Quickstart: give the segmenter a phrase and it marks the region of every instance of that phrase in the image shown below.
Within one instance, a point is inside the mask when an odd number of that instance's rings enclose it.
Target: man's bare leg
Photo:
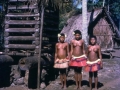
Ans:
[[[92,82],[93,72],[89,72],[89,84],[90,90],[92,90]]]
[[[78,75],[78,86],[79,84],[78,88],[81,90],[82,89],[81,84],[82,78],[82,74],[80,72]]]
[[[98,71],[94,72],[94,78],[95,86],[95,90],[97,90],[98,82],[98,75],[97,77],[98,72],[96,72]]]
[[[78,87],[78,74],[79,73],[75,72],[75,75],[74,78],[75,76],[76,88],[74,89],[78,89],[79,85]]]
[[[66,78],[66,73],[63,74],[64,82],[64,89],[68,88],[67,87],[66,84],[67,76]]]
[[[89,82],[90,90],[92,90],[92,77],[89,77]]]
[[[96,77],[94,78],[95,84],[95,90],[97,90],[98,82],[98,77]]]
[[[62,86],[61,88],[63,88],[63,76],[64,75],[60,74],[60,78]]]

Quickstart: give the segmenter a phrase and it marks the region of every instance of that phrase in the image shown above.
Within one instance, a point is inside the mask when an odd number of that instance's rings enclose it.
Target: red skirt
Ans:
[[[91,64],[88,63],[91,61],[87,61],[87,65],[85,67],[85,71],[90,72],[94,72],[100,70],[100,66],[101,62],[98,58],[98,61],[96,62],[97,61],[91,62]]]
[[[79,56],[81,57],[72,57],[72,58],[69,63],[69,66],[74,67],[81,67],[86,66],[86,62],[87,58],[86,57],[82,55],[84,57]]]

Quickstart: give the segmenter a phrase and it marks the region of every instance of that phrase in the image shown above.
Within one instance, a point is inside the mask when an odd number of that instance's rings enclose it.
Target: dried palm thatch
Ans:
[[[88,35],[96,35],[97,37],[97,41],[100,46],[101,46],[102,50],[102,51],[109,50],[113,49],[114,44],[114,40],[113,37],[116,38],[120,38],[120,32],[119,34],[118,29],[112,19],[107,11],[103,8],[103,9],[96,10],[94,11],[93,9],[93,12],[88,12],[87,16],[88,18],[87,17],[88,23]],[[65,33],[67,35],[66,42],[70,43],[71,40],[74,39],[73,31],[77,29],[81,31],[82,33],[82,16],[80,13],[79,15],[75,15],[68,19],[67,23],[66,24],[62,30],[61,33]]]
[[[70,41],[74,38],[73,31],[75,31],[77,29],[81,31],[82,33],[82,16],[80,13],[79,15],[75,15],[68,19],[67,23],[66,24],[62,30],[61,33],[65,33],[67,35],[66,42],[70,43]],[[93,19],[94,18],[98,17],[96,16],[102,11],[100,10],[96,10],[94,13]],[[88,12],[87,16],[88,18],[88,22],[89,24],[91,12]]]

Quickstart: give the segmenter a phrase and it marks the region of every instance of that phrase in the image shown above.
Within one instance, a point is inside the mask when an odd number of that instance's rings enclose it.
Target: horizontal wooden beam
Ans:
[[[18,52],[14,52],[11,51],[6,53],[7,55],[20,56],[31,56],[31,53],[26,53],[20,52],[22,53]]]
[[[19,6],[18,7],[14,5],[15,6],[11,5],[8,5],[8,9],[34,9],[39,8],[37,6],[33,5],[29,5],[29,8],[27,5],[23,5]]]
[[[23,41],[30,40],[35,40],[35,37],[31,36],[8,36],[10,37],[6,37],[5,40],[15,40],[20,41],[18,40],[22,41],[23,39]]]
[[[15,2],[20,1],[24,2],[25,1],[29,1],[27,0],[9,0],[9,2]]]
[[[39,12],[38,14],[26,13],[8,13],[8,14],[4,16],[9,17],[34,17],[39,16]]]
[[[20,32],[18,33],[23,32],[34,32],[39,31],[39,29],[31,28],[9,28],[4,30],[6,31],[4,32]]]
[[[8,20],[10,21],[5,21],[6,24],[16,24],[14,25],[19,24],[25,25],[36,24],[40,24],[40,21],[36,20]]]
[[[37,53],[36,51],[26,52],[28,51],[24,52],[14,51],[10,51],[5,53],[8,55],[21,56],[31,56],[32,52],[34,54],[38,54]],[[48,53],[52,52],[52,49],[48,50],[50,49],[42,49],[42,51],[41,49],[42,53]]]
[[[8,44],[10,45],[5,45],[5,48],[18,49],[35,49],[37,47],[35,45],[27,44]]]
[[[98,26],[110,26],[112,24],[98,24]]]

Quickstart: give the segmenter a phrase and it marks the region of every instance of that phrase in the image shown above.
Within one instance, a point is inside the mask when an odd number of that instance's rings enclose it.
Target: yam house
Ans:
[[[93,10],[91,11],[93,12],[88,12],[87,17],[88,15],[88,35],[91,36],[89,35],[93,35],[97,36],[97,42],[101,47],[102,51],[109,51],[113,50],[114,47],[118,47],[119,42],[120,34],[117,27],[116,26],[109,14],[109,12],[107,12],[105,8],[101,8],[103,9]],[[82,33],[82,16],[80,13],[79,15],[75,15],[68,19],[67,23],[66,24],[62,30],[61,33],[65,33],[67,35],[66,42],[69,42],[70,44],[70,40],[74,38],[73,35],[73,31],[77,29],[81,30]]]

